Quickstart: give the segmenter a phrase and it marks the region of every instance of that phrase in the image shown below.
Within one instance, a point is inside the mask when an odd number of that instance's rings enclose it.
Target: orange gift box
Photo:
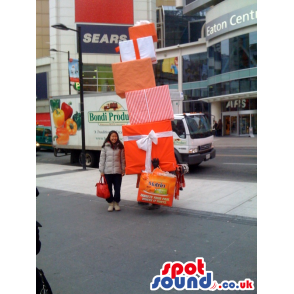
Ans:
[[[129,38],[132,39],[136,39],[149,36],[152,36],[153,40],[153,42],[158,42],[156,29],[154,23],[150,23],[148,24],[144,24],[131,27],[128,28],[129,34]]]
[[[125,92],[145,89],[148,88],[156,87],[154,73],[151,58],[145,58],[136,60],[129,61],[112,64],[112,68],[116,94],[122,98],[125,98]]]
[[[137,201],[142,202],[155,204],[172,207],[174,195],[175,194],[176,176],[167,176],[160,174],[146,173],[142,173],[140,177],[140,181],[137,199]]]
[[[133,125],[123,125],[122,128],[123,138],[125,150],[126,168],[126,174],[139,174],[145,170],[145,162],[147,153],[145,150],[139,149],[137,141],[150,134],[151,131],[153,130],[158,137],[157,141],[157,145],[152,142],[151,159],[155,158],[159,158],[159,165],[163,171],[175,171],[176,167],[176,161],[174,153],[174,148],[171,121],[166,119],[165,121],[155,122]],[[171,132],[171,134],[164,137],[159,137],[164,132]]]

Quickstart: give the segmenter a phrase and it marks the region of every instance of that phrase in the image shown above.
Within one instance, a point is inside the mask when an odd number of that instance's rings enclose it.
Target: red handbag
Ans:
[[[106,180],[105,176],[101,176],[100,179],[100,181],[95,185],[96,187],[96,194],[98,197],[106,199],[110,197],[110,194],[108,186]],[[104,184],[102,180],[102,178],[104,180]]]

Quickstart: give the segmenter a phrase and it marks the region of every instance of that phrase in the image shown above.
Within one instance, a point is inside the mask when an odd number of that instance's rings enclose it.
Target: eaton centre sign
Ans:
[[[206,24],[206,41],[214,38],[225,33],[245,27],[257,24],[257,4],[252,5],[248,6],[242,8],[221,16]]]

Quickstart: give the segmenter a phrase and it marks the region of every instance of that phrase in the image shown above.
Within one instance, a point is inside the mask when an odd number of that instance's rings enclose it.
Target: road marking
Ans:
[[[232,157],[257,157],[257,155],[232,155],[218,154],[217,152],[216,156]]]
[[[242,163],[224,163],[222,164],[233,165],[258,165],[256,164]]]

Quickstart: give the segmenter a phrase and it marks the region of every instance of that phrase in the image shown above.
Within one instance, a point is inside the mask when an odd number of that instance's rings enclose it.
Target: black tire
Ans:
[[[96,158],[95,153],[88,151],[85,152],[86,162],[86,167],[96,167],[96,162],[97,162]],[[81,151],[79,158],[79,162],[82,167],[82,153]]]

